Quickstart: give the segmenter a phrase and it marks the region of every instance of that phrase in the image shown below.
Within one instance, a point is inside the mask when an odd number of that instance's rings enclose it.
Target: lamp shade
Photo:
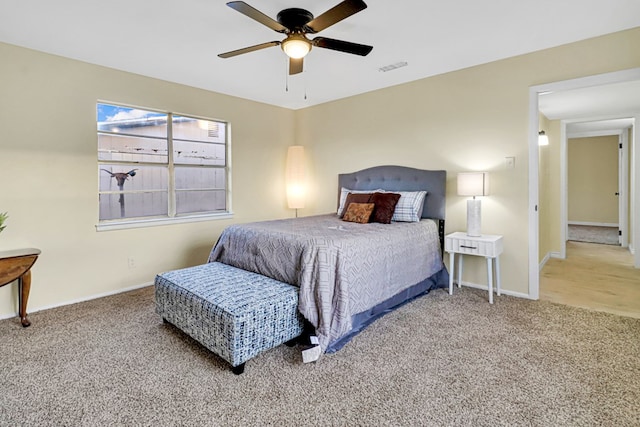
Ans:
[[[489,193],[489,174],[485,172],[466,172],[464,173],[458,173],[457,178],[457,194],[461,196],[487,196]]]
[[[286,168],[286,182],[288,207],[291,209],[297,209],[304,208],[305,200],[304,163],[304,146],[290,146],[287,153]]]

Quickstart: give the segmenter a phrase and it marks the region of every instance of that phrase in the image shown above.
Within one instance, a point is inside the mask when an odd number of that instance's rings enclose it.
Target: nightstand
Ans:
[[[453,292],[453,287],[455,267],[455,255],[458,254],[458,264],[457,283],[459,288],[462,281],[463,263],[463,255],[467,255],[482,256],[486,258],[487,262],[489,302],[493,304],[493,268],[495,263],[495,278],[497,295],[499,296],[501,291],[499,258],[503,250],[503,237],[500,235],[483,235],[476,237],[469,236],[463,232],[456,232],[445,236],[445,251],[449,252],[450,260],[450,273],[449,290],[450,296]]]

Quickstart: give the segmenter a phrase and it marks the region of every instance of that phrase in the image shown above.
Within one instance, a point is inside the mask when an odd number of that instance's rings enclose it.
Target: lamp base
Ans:
[[[481,236],[481,200],[473,199],[467,200],[467,235],[473,237],[477,237]]]

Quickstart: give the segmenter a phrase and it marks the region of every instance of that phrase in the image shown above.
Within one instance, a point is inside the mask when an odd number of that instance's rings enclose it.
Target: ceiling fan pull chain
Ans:
[[[285,91],[288,92],[289,90],[288,84],[289,82],[289,75],[288,70],[289,64],[288,57],[285,61],[285,77],[286,75],[285,82]]]
[[[307,73],[305,72],[303,72],[304,84],[304,100],[307,100]]]

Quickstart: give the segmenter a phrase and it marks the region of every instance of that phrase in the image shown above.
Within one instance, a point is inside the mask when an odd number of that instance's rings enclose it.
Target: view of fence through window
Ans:
[[[221,122],[108,104],[97,103],[97,112],[99,195],[99,221],[155,217],[171,217],[196,214],[225,212],[227,208],[227,124]]]

